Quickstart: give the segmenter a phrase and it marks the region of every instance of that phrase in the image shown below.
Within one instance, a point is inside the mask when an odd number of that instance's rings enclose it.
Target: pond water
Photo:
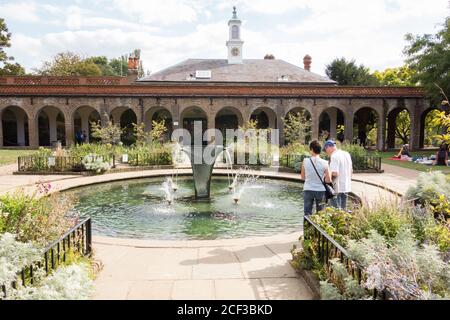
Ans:
[[[302,183],[268,179],[258,179],[246,185],[237,204],[234,203],[233,194],[228,188],[229,182],[226,177],[213,177],[211,184],[211,200],[193,200],[194,190],[192,177],[179,177],[177,183],[178,189],[174,194],[174,202],[168,205],[163,185],[164,177],[115,182],[79,188],[68,192],[73,193],[79,200],[73,211],[83,217],[91,216],[93,233],[97,235],[125,238],[154,239],[163,240],[221,239],[266,236],[299,231],[303,220],[303,206]]]

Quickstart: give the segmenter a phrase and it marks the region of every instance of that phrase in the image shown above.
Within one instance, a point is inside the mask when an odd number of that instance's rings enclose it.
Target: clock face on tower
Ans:
[[[238,56],[240,52],[238,48],[232,48],[231,52],[233,56]]]

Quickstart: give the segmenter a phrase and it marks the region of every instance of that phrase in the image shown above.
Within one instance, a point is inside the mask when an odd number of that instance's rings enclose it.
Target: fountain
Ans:
[[[233,181],[229,186],[229,189],[232,191],[233,195],[233,200],[235,204],[238,204],[243,193],[247,186],[256,182],[259,177],[258,175],[253,175],[248,172],[250,168],[246,167],[244,168],[239,170],[235,175]],[[239,178],[243,176],[243,182],[239,184]]]
[[[223,146],[211,145],[205,147],[201,146],[193,146],[180,148],[190,157],[193,174],[195,194],[195,199],[210,199],[210,186],[212,171],[216,160],[219,155],[224,151],[229,152]],[[208,156],[204,156],[205,150],[210,152]]]
[[[173,203],[174,199],[174,192],[177,190],[174,188],[174,184],[172,178],[168,177],[170,178],[166,178],[162,185],[162,190],[164,191],[165,195],[165,199],[169,205]]]

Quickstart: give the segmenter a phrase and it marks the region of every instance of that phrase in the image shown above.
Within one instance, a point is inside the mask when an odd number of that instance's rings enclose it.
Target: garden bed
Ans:
[[[432,173],[419,176],[417,186],[408,191],[407,200],[397,201],[380,201],[373,204],[353,208],[352,214],[332,208],[328,208],[311,216],[305,217],[302,248],[293,248],[293,266],[305,273],[312,282],[316,281],[316,285],[310,284],[311,288],[317,287],[317,277],[320,281],[320,291],[322,299],[433,299],[448,298],[450,294],[450,269],[448,265],[450,258],[450,243],[449,204],[450,184],[442,173]],[[311,275],[311,271],[315,274],[316,280]]]

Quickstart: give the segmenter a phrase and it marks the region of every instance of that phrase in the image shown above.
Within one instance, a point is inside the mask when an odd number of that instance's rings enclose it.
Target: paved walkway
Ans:
[[[312,299],[313,295],[306,283],[289,264],[291,258],[290,250],[300,237],[300,233],[272,237],[206,241],[151,241],[94,237],[94,249],[95,257],[103,262],[104,266],[95,283],[96,288],[95,299]],[[34,187],[34,183],[41,181],[50,181],[54,192],[80,186],[120,179],[136,178],[167,174],[166,170],[138,171],[85,177],[53,175],[45,176],[12,176],[13,166],[0,167],[0,193],[9,192],[21,186],[29,193]],[[370,203],[386,197],[395,197],[389,192],[372,185],[374,183],[401,192],[415,181],[409,177],[412,173],[404,171],[402,175],[396,175],[397,167],[384,165],[385,174],[355,174],[355,179],[372,183],[352,182],[353,192]],[[299,174],[283,173],[264,169],[263,174],[269,177],[276,177],[290,179],[299,179]],[[214,169],[214,173],[227,173],[223,170]],[[179,172],[189,173],[190,169]]]

